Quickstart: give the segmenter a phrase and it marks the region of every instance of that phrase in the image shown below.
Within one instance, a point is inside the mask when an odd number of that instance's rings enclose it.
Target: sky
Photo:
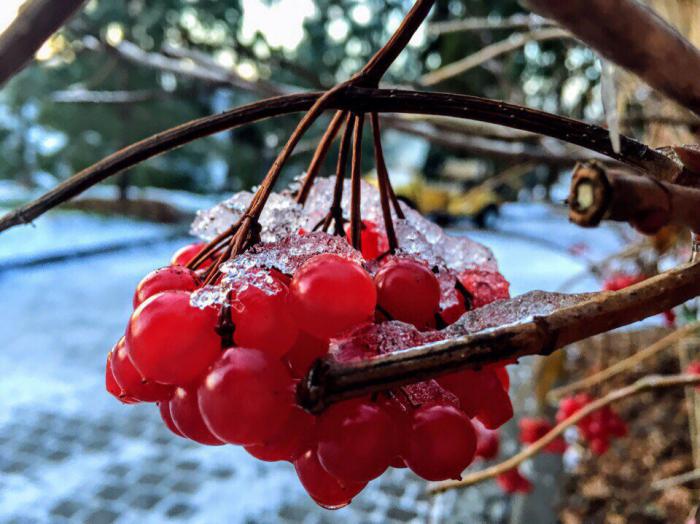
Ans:
[[[3,0],[0,3],[0,33],[6,29],[15,17],[17,13],[19,7],[25,0]]]

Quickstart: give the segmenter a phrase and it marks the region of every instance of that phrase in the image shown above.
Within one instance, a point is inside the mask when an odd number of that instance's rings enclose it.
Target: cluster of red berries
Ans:
[[[553,425],[546,417],[524,417],[519,420],[520,438],[521,443],[526,444],[532,444],[540,439],[553,429]],[[562,454],[566,451],[566,443],[562,437],[558,437],[544,448],[544,451],[549,453]]]
[[[609,449],[612,439],[623,437],[627,434],[627,426],[623,419],[608,406],[604,406],[583,418],[577,425],[583,439],[587,441],[592,452],[597,455],[603,454]],[[593,401],[592,397],[584,392],[561,400],[555,419],[560,422],[568,418]]]
[[[507,283],[500,274],[476,270],[460,274],[461,302],[446,315],[441,309],[441,285],[434,271],[420,259],[404,256],[380,256],[383,239],[376,229],[364,225],[362,246],[365,265],[333,253],[314,254],[289,275],[275,269],[255,268],[249,270],[266,282],[265,289],[243,282],[232,289],[225,305],[200,308],[191,304],[191,294],[203,285],[199,273],[183,266],[201,251],[201,245],[188,246],[176,254],[170,266],[152,272],[138,284],[126,333],[107,357],[106,389],[124,403],[157,402],[164,422],[173,433],[206,445],[238,444],[259,460],[292,462],[303,486],[317,503],[328,508],[343,507],[370,481],[390,467],[407,467],[427,480],[457,479],[477,454],[490,459],[498,450],[498,439],[490,432],[512,417],[507,371],[501,366],[477,371],[465,371],[378,395],[337,403],[319,416],[312,416],[295,405],[295,386],[316,359],[328,354],[332,339],[352,340],[354,330],[390,321],[406,322],[424,333],[453,322],[468,309],[508,295]]]

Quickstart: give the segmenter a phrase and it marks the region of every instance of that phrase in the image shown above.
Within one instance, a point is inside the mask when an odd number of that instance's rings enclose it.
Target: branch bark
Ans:
[[[517,467],[526,460],[534,456],[563,434],[566,429],[574,425],[592,413],[606,406],[635,395],[655,389],[688,386],[700,384],[700,375],[673,375],[667,376],[651,375],[642,378],[630,385],[611,392],[587,405],[568,418],[558,424],[544,436],[503,462],[482,470],[468,474],[458,481],[448,481],[434,484],[429,489],[430,493],[435,494],[458,488],[464,488],[488,480]]]
[[[528,4],[537,12],[558,22],[572,32],[575,36],[610,60],[634,73],[650,85],[695,113],[700,114],[700,65],[700,51],[652,10],[635,0],[590,0],[586,2],[551,0],[528,0]]]
[[[23,6],[19,14],[14,21],[0,36],[0,86],[25,67],[45,41],[82,7],[86,0],[32,0]]]
[[[512,30],[516,29],[520,30],[525,29],[531,30],[536,28],[555,25],[553,22],[535,14],[526,14],[520,13],[505,18],[495,19],[488,17],[481,18],[477,17],[469,18],[462,20],[453,20],[442,22],[437,22],[429,24],[427,29],[429,34],[436,35],[446,34],[458,32],[470,32],[487,31],[508,29]]]
[[[466,95],[354,87],[347,87],[335,93],[328,103],[328,109],[343,109],[366,113],[389,112],[439,115],[484,121],[554,137],[589,149],[648,172],[658,178],[672,181],[686,174],[684,168],[673,159],[631,138],[621,136],[621,149],[619,153],[612,151],[607,130],[601,127],[513,104]],[[148,159],[202,137],[263,119],[309,109],[322,94],[316,92],[287,95],[263,100],[219,114],[194,120],[151,136],[114,153],[68,179],[37,199],[10,212],[0,219],[0,232],[13,226],[30,222],[47,211],[111,176]]]
[[[667,183],[634,174],[624,170],[606,168],[598,163],[586,162],[577,165],[574,170],[568,199],[570,220],[583,227],[595,227],[604,219],[628,222],[641,232],[647,234],[654,234],[667,224],[678,224],[689,227],[694,232],[700,232],[700,190]]]
[[[484,365],[512,360],[528,355],[547,355],[573,342],[655,315],[695,297],[700,293],[700,264],[687,264],[651,278],[617,292],[601,292],[584,299],[570,294],[571,300],[581,300],[573,305],[557,309],[547,315],[534,315],[532,320],[517,322],[448,340],[436,342],[365,360],[342,363],[327,357],[316,362],[298,388],[297,395],[299,404],[310,412],[320,412],[332,403],[366,394],[390,389],[467,368],[478,368]]]

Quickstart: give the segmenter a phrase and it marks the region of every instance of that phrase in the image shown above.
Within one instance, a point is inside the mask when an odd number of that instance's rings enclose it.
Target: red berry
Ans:
[[[299,480],[311,498],[319,505],[327,509],[338,509],[348,505],[354,496],[358,494],[365,487],[366,483],[344,483],[335,478],[322,467],[314,449],[309,449],[295,460],[294,464]]]
[[[158,269],[153,271],[144,277],[138,285],[133,298],[133,307],[136,308],[149,297],[161,292],[171,290],[194,291],[199,287],[200,283],[199,278],[195,272],[181,266],[169,266],[164,268]]]
[[[700,375],[700,361],[696,360],[690,363],[687,367],[685,371],[685,373],[693,375]],[[700,386],[696,386],[696,388],[700,388]]]
[[[293,461],[310,446],[315,444],[315,430],[316,418],[299,408],[295,407],[287,421],[280,431],[273,437],[261,444],[246,446],[246,451],[259,460],[270,462],[279,461]]]
[[[472,420],[472,423],[476,432],[477,440],[475,456],[488,460],[495,458],[498,454],[500,446],[500,439],[497,431],[488,429],[477,420]]]
[[[172,420],[179,432],[186,437],[199,443],[207,445],[223,445],[224,443],[211,432],[206,425],[203,419],[198,405],[196,390],[179,387],[175,391],[174,395],[170,401],[170,412]]]
[[[111,362],[112,370],[115,379],[121,388],[124,394],[136,400],[147,402],[153,402],[169,399],[172,395],[174,387],[170,386],[146,381],[134,366],[129,357],[129,348],[123,336],[115,346],[112,352],[112,358]]]
[[[591,451],[596,455],[601,455],[605,453],[610,447],[610,443],[609,439],[600,437],[596,437],[591,440],[589,444]]]
[[[639,274],[616,273],[609,278],[604,282],[603,289],[607,291],[617,291],[625,288],[645,280],[646,276]]]
[[[540,439],[553,429],[553,425],[546,418],[538,417],[522,417],[518,423],[520,430],[520,441],[525,444],[532,444]],[[552,453],[564,453],[566,450],[566,443],[562,437],[558,437],[545,447],[544,451]]]
[[[360,482],[372,480],[384,472],[397,452],[395,429],[391,415],[378,404],[367,401],[349,401],[334,405],[321,415],[319,422],[318,458],[325,469],[335,477],[343,481]]]
[[[113,351],[108,354],[105,371],[105,387],[107,391],[122,403],[127,404],[137,403],[139,401],[131,398],[124,393],[114,377],[112,367]]]
[[[287,305],[287,288],[281,286],[278,293],[271,295],[254,286],[248,286],[237,294],[231,302],[231,318],[235,326],[234,335],[234,341],[237,346],[259,349],[279,358],[288,352],[296,340],[299,332],[298,328]]]
[[[376,291],[371,278],[358,264],[334,254],[322,254],[309,259],[294,275],[290,288],[293,314],[301,329],[318,338],[325,339],[330,338],[372,317],[376,304]]]
[[[176,435],[181,437],[186,438],[184,434],[178,429],[173,420],[170,409],[170,400],[165,400],[157,403],[161,417],[164,423],[169,430]]]
[[[176,266],[185,266],[199,254],[206,245],[207,244],[203,242],[186,245],[175,252],[171,260],[171,265]],[[212,265],[215,257],[209,256],[203,263],[199,265],[199,269],[204,269]]]
[[[165,384],[186,385],[200,377],[221,353],[220,348],[221,341],[215,330],[219,313],[213,308],[200,309],[190,305],[190,294],[184,291],[165,291],[146,300],[132,314],[127,330],[127,341],[129,348],[129,355],[134,365],[146,379]]]
[[[459,320],[466,311],[466,306],[464,296],[460,293],[456,293],[456,298],[457,302],[452,305],[445,308],[441,310],[440,315],[442,320],[445,325],[450,325]]]
[[[305,332],[301,331],[295,343],[286,355],[286,359],[291,369],[293,376],[299,378],[305,375],[315,360],[324,356],[328,353],[329,346],[329,342],[315,338]]]
[[[454,406],[441,404],[428,404],[421,407],[412,414],[410,431],[406,439],[403,457],[407,465],[412,471],[426,480],[437,481],[449,479],[459,479],[463,470],[473,461],[476,449],[476,435],[472,424],[467,416]]]
[[[363,220],[361,232],[361,253],[364,259],[369,260],[373,260],[379,257],[380,255],[388,250],[388,241],[384,234],[378,228],[377,224],[371,221]],[[352,241],[351,236],[351,228],[349,222],[345,227],[346,236],[349,243]]]
[[[383,266],[376,275],[374,280],[377,288],[377,300],[379,308],[389,314],[391,318],[412,324],[420,329],[432,328],[435,323],[435,315],[439,312],[440,292],[440,285],[434,273],[429,269],[416,261],[405,259],[396,259]]]
[[[503,388],[506,392],[509,390],[510,382],[510,378],[507,370],[505,366],[492,366],[491,368],[496,374]]]
[[[279,360],[259,350],[239,348],[230,348],[221,358],[206,377],[199,389],[199,404],[206,423],[213,433],[226,442],[244,445],[261,444],[276,435],[282,428],[291,414],[295,403],[292,378],[286,366]]]
[[[505,299],[509,299],[509,283],[500,273],[493,271],[489,271],[477,269],[462,272],[459,276],[460,281],[467,290],[472,296],[472,307],[477,308],[497,300]]]
[[[465,370],[438,378],[440,384],[458,397],[462,410],[471,417],[476,417],[489,429],[496,429],[512,418],[513,410],[511,401],[496,373],[493,369],[487,368],[480,371]]]
[[[531,483],[528,479],[521,475],[517,468],[508,471],[497,476],[496,479],[499,486],[507,493],[527,493],[531,491],[533,487]]]

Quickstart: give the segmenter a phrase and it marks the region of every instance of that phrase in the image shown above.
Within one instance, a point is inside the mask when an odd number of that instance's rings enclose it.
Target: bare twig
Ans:
[[[553,0],[528,0],[528,4],[541,14],[555,20],[568,29],[578,38],[610,60],[634,73],[649,84],[695,113],[700,115],[700,75],[691,73],[700,71],[700,51],[651,9],[636,0],[591,0],[584,2]]]
[[[603,218],[628,222],[644,234],[653,234],[663,227],[672,223],[689,227],[692,231],[700,232],[700,190],[667,183],[621,170],[607,169],[598,163],[589,162],[576,165],[573,175],[568,199],[570,220],[581,226],[596,227]]]
[[[572,36],[568,31],[555,27],[539,29],[526,33],[512,35],[506,39],[487,46],[471,55],[426,74],[420,78],[419,84],[425,86],[433,86],[453,77],[460,75],[499,56],[521,48],[530,42],[542,41],[554,39],[571,38]]]
[[[597,385],[621,373],[638,365],[645,360],[675,344],[679,341],[693,334],[700,326],[700,320],[686,325],[658,340],[652,344],[628,357],[594,374],[577,381],[558,388],[553,389],[548,393],[547,397],[551,402],[555,402],[562,398],[582,389],[587,389]]]
[[[611,149],[607,129],[593,125],[512,104],[465,95],[351,87],[346,87],[328,101],[329,107],[364,112],[391,112],[442,115],[490,122],[559,138],[645,170],[659,178],[672,181],[684,174],[684,169],[673,159],[630,138],[621,136],[622,149],[618,154]],[[263,119],[309,109],[321,95],[317,92],[288,95],[260,101],[219,114],[194,120],[154,135],[119,151],[80,172],[37,199],[10,212],[0,219],[0,232],[13,226],[30,222],[50,209],[70,199],[112,175],[162,153],[202,137]]]
[[[31,59],[48,38],[54,33],[82,7],[86,0],[31,0],[24,5],[14,21],[0,36],[0,86],[22,69]]]
[[[500,30],[508,29],[512,30],[516,29],[520,30],[525,29],[531,30],[536,28],[554,25],[554,22],[534,14],[519,13],[505,18],[497,18],[487,17],[483,18],[475,17],[469,18],[462,20],[453,20],[441,22],[435,22],[428,25],[427,29],[429,34],[436,35],[446,34],[458,32],[470,32]]]
[[[175,96],[175,93],[171,93],[159,90],[136,90],[114,91],[99,91],[76,88],[60,91],[56,91],[50,95],[51,101],[55,103],[94,104],[130,104],[141,103]]]
[[[334,402],[392,388],[463,369],[516,359],[526,355],[547,355],[571,343],[660,313],[695,297],[700,293],[700,264],[687,264],[616,292],[600,292],[583,299],[570,295],[577,303],[534,318],[452,339],[428,344],[364,360],[344,363],[327,357],[316,362],[299,386],[297,394],[300,405],[312,412],[318,412]]]
[[[652,490],[662,491],[682,484],[700,479],[700,469],[694,469],[694,470],[670,477],[653,481],[651,485]]]
[[[558,424],[545,435],[510,458],[498,464],[464,476],[461,481],[448,481],[434,484],[429,487],[429,491],[434,494],[457,488],[464,488],[488,480],[519,466],[524,461],[534,456],[563,434],[566,429],[574,425],[592,413],[606,406],[632,396],[656,389],[695,385],[700,383],[700,375],[671,375],[667,376],[655,375],[648,375],[625,387],[615,390],[600,398],[588,404],[572,415]]]

